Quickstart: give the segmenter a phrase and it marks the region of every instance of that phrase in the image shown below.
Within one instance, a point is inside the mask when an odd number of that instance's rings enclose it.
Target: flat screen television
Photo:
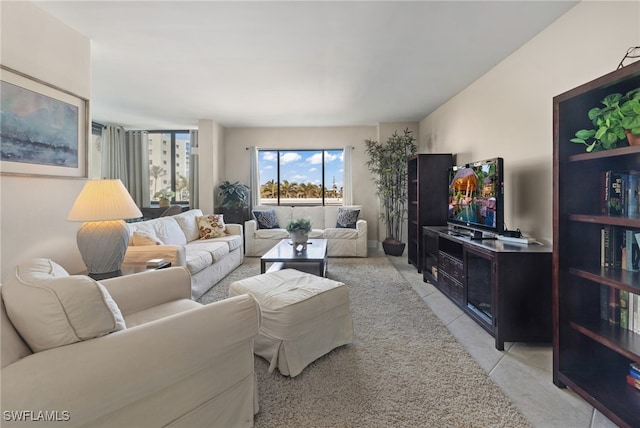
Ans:
[[[491,159],[469,163],[465,165],[450,167],[448,171],[449,175],[449,188],[448,223],[454,230],[464,229],[469,231],[472,238],[481,239],[485,238],[484,231],[493,234],[485,236],[490,238],[504,231],[503,173],[503,158],[497,157]]]

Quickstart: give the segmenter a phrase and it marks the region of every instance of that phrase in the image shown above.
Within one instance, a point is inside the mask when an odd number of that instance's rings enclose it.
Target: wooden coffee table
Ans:
[[[319,276],[326,277],[327,267],[327,239],[309,239],[307,245],[306,251],[300,252],[295,251],[290,239],[283,239],[274,247],[261,257],[261,273],[267,272],[266,263],[272,263],[268,271],[270,272],[286,268],[293,268],[315,274]]]

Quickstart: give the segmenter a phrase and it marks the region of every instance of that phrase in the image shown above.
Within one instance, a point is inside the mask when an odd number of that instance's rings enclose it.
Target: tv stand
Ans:
[[[430,282],[458,306],[465,313],[495,338],[495,349],[504,350],[504,342],[516,341],[533,342],[551,342],[552,336],[551,298],[552,278],[552,248],[544,245],[526,246],[485,238],[478,240],[468,236],[456,235],[458,231],[436,226],[425,226],[422,233],[424,253],[422,264],[423,281]]]

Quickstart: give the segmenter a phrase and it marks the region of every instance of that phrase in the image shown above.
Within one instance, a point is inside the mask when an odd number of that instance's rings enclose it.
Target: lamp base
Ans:
[[[84,222],[77,233],[77,244],[83,260],[90,274],[101,274],[113,272],[120,270],[121,265],[124,259],[128,244],[130,233],[129,229],[125,222],[121,220],[113,220],[115,221]]]

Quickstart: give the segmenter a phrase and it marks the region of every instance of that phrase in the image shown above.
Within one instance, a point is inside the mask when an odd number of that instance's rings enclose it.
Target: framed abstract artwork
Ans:
[[[0,66],[0,170],[1,174],[83,178],[87,178],[87,146],[89,117],[88,100],[19,72]]]

